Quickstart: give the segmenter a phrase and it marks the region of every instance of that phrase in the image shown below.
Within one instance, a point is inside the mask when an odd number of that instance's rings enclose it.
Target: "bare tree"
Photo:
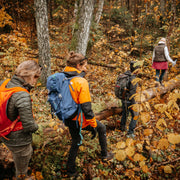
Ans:
[[[78,8],[78,10],[76,18],[76,22],[73,36],[71,44],[71,49],[76,51],[76,52],[80,53],[84,55],[86,54],[87,46],[89,38],[90,29],[91,25],[92,17],[94,9],[94,0],[82,0],[81,3],[77,4]]]
[[[50,48],[49,37],[48,20],[48,16],[46,0],[34,0],[35,8],[36,25],[37,29],[38,46],[39,52],[39,63],[42,67],[43,68],[41,77],[41,81],[42,85],[45,85],[46,83],[47,78],[50,74],[51,73],[51,69],[50,64],[51,64],[50,55]]]
[[[102,14],[104,2],[104,0],[99,0],[98,5],[97,13],[96,14],[95,21],[98,25]]]

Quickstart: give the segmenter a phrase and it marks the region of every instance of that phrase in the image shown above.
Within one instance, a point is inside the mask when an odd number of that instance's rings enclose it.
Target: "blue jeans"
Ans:
[[[129,125],[128,135],[129,134],[133,134],[134,132],[134,130],[136,126],[136,120],[134,120],[135,112],[132,110],[133,109],[128,107],[132,105],[132,103],[128,101],[127,102],[123,101],[122,102],[122,116],[120,126],[125,128],[128,115],[129,115],[129,111],[130,112],[132,117],[131,116],[131,121]]]
[[[67,171],[71,173],[77,172],[76,171],[75,166],[75,162],[77,154],[79,147],[79,145],[78,145],[81,139],[80,135],[79,134],[79,127],[76,126],[76,121],[72,120],[67,120],[66,122],[65,120],[65,125],[69,127],[69,131],[71,135],[72,141],[71,147],[69,153],[69,155],[67,163]],[[99,143],[101,147],[101,154],[102,156],[106,156],[107,154],[107,150],[106,133],[106,126],[97,120],[96,119],[97,125],[97,130],[99,137]],[[94,127],[88,126],[82,129],[83,130],[89,131],[91,132],[93,128]]]
[[[165,74],[166,70],[165,69],[159,70],[160,69],[156,69],[156,81],[157,81],[161,83]],[[161,71],[161,74],[160,72]]]

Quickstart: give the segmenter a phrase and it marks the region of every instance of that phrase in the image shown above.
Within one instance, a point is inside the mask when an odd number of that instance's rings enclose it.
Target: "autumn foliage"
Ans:
[[[135,98],[138,103],[132,108],[140,114],[135,118],[138,122],[135,131],[136,138],[127,138],[126,134],[119,130],[120,125],[121,113],[109,116],[101,120],[107,127],[107,134],[108,148],[115,153],[115,157],[111,162],[103,163],[100,159],[100,149],[97,138],[94,140],[90,140],[90,134],[83,132],[84,140],[79,152],[77,160],[78,169],[80,172],[80,179],[178,179],[180,175],[180,115],[179,111],[180,105],[180,91],[179,87],[180,71],[180,54],[179,49],[180,35],[179,18],[179,9],[180,5],[179,1],[174,0],[175,12],[170,1],[166,1],[163,12],[159,1],[145,0],[138,4],[133,4],[131,0],[129,5],[124,1],[120,0],[114,1],[110,1],[106,0],[102,17],[99,25],[92,24],[90,39],[88,47],[87,55],[89,62],[89,71],[86,77],[90,84],[90,88],[93,105],[93,109],[96,115],[103,110],[115,106],[121,108],[121,101],[116,98],[114,92],[114,88],[117,75],[129,69],[129,62],[133,60],[137,61],[141,67],[139,75],[134,81],[134,83],[138,82],[139,86]],[[39,131],[33,135],[34,141],[33,140],[34,153],[30,165],[30,174],[39,180],[44,179],[60,179],[65,177],[67,156],[70,145],[70,137],[67,128],[57,119],[52,119],[50,111],[50,107],[47,101],[47,91],[39,81],[37,87],[31,91],[33,102],[33,110],[36,120],[40,126]],[[0,80],[12,77],[14,71],[17,65],[25,60],[33,59],[38,61],[38,55],[36,31],[33,13],[33,1],[27,1],[27,6],[20,1],[12,1],[8,2],[15,7],[13,11],[6,2],[0,3]],[[71,42],[73,26],[73,0],[68,3],[56,1],[52,1],[51,7],[54,11],[49,11],[49,22],[51,53],[51,67],[52,73],[63,70],[65,66],[65,61]],[[174,60],[177,59],[177,63],[175,67],[169,66],[164,87],[155,87],[155,71],[151,68],[152,54],[152,49],[157,43],[160,37],[165,37],[168,36],[170,55]],[[1,142],[0,147],[2,150],[7,148]],[[9,154],[2,156],[11,161]],[[162,93],[164,88],[168,88],[166,92]],[[0,156],[0,163],[5,161],[1,159],[2,153]],[[174,86],[168,83],[172,83],[173,78]],[[9,26],[8,32],[6,31]]]

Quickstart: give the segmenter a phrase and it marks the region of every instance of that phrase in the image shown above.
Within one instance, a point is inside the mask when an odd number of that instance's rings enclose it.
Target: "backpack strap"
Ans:
[[[1,106],[2,109],[1,109],[3,112],[6,111],[7,105],[7,103],[9,99],[12,95],[12,94],[17,92],[24,91],[28,93],[30,92],[24,88],[20,87],[6,88],[6,86],[10,80],[11,79],[8,79],[4,81],[0,87],[0,101],[3,102],[5,93],[6,93],[6,98],[7,98],[5,102],[6,108],[5,106],[3,107]],[[12,131],[17,131],[23,129],[22,124],[23,123],[19,121],[20,119],[19,115],[16,120],[12,121],[8,119],[6,114],[4,114],[3,117],[4,118],[8,120],[8,127],[6,128],[1,130],[0,133],[1,136],[8,140],[8,138],[4,137]]]
[[[83,137],[81,133],[83,120],[83,115],[81,107],[80,103],[78,106],[78,113],[76,121],[76,123],[77,129],[79,125],[78,122],[79,115],[81,114],[80,123],[80,127],[79,134],[81,139],[79,143],[76,145],[81,145],[82,143]]]

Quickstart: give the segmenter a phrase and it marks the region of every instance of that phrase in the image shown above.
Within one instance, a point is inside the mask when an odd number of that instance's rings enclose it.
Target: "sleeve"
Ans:
[[[152,59],[152,63],[153,63],[155,56],[155,48],[153,51]]]
[[[89,89],[89,85],[86,79],[82,78],[81,77],[81,81],[79,78],[79,81],[77,83],[77,91],[76,93],[78,97],[77,101],[80,105],[81,103],[81,107],[86,120],[90,125],[90,126],[95,127],[97,126],[96,120],[93,112],[91,102],[91,98]]]
[[[29,94],[25,92],[19,92],[14,94],[16,94],[15,106],[18,111],[19,117],[20,115],[20,120],[22,123],[23,127],[23,131],[25,132],[29,132],[33,133],[34,132],[38,129],[38,125],[35,122],[33,117],[32,108],[31,98]]]
[[[173,64],[173,60],[170,58],[169,53],[167,46],[165,46],[164,51],[165,56],[167,60]]]

